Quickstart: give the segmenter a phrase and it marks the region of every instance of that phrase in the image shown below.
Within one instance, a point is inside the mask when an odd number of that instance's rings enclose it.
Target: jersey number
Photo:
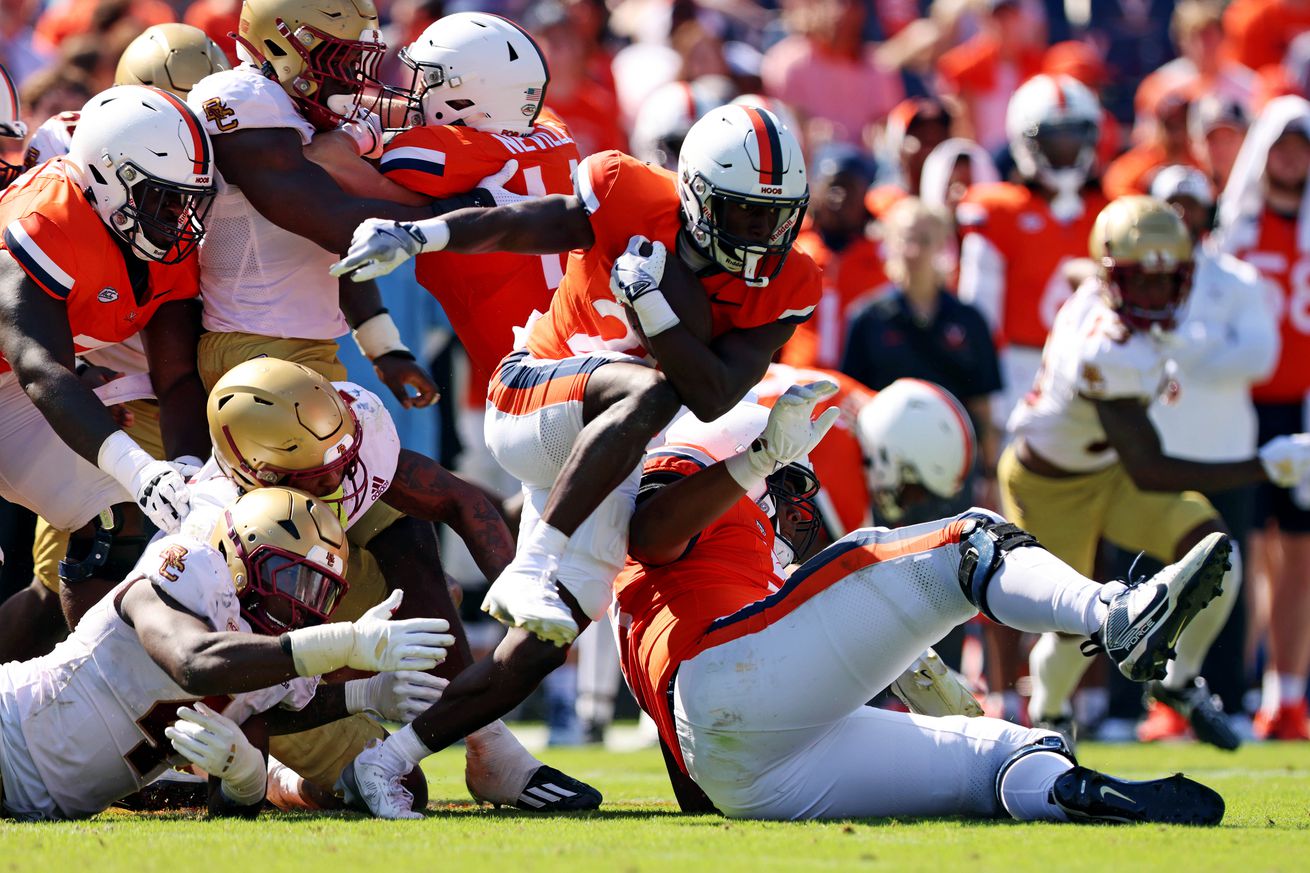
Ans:
[[[545,282],[548,289],[553,291],[558,287],[563,276],[562,259],[568,255],[549,254],[540,256]],[[523,169],[523,177],[527,194],[540,197],[552,192],[547,192],[540,166],[534,166]],[[577,160],[570,160],[570,179],[577,168]],[[570,193],[569,190],[555,193]]]
[[[154,706],[136,721],[137,726],[145,738],[122,757],[143,780],[147,775],[165,763],[174,753],[170,742],[164,732],[166,727],[178,721],[177,711],[179,707],[193,703],[194,699],[158,701]],[[217,711],[222,711],[229,701],[227,696],[205,698],[205,703]]]

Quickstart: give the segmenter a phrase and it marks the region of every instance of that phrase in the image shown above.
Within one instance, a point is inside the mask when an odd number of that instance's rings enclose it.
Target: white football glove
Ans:
[[[262,755],[247,739],[238,724],[197,701],[193,708],[183,706],[177,710],[179,721],[165,728],[165,733],[178,753],[210,775],[222,779],[221,791],[226,798],[237,805],[250,805],[263,800],[267,781],[267,769]]]
[[[97,463],[100,468],[119,482],[133,497],[155,526],[166,533],[175,533],[189,510],[189,493],[185,478],[191,466],[183,462],[169,462],[154,459],[123,431],[115,431],[107,437],[98,452]]]
[[[748,492],[777,470],[807,455],[829,430],[839,415],[836,406],[823,412],[817,420],[811,420],[815,404],[837,392],[837,385],[827,380],[801,385],[793,385],[780,397],[771,410],[763,432],[746,451],[728,459],[725,464],[732,477]]]
[[[1277,486],[1285,488],[1295,488],[1310,477],[1310,434],[1299,434],[1275,437],[1259,448],[1258,456],[1270,481]]]
[[[294,630],[286,634],[297,672],[302,676],[322,675],[344,667],[377,672],[404,670],[425,671],[444,661],[448,647],[454,644],[454,637],[447,633],[448,622],[433,617],[391,621],[391,617],[402,601],[403,592],[397,588],[387,600],[375,606],[354,622],[338,622]]]
[[[354,679],[345,683],[345,698],[347,711],[354,713],[367,712],[385,720],[408,724],[438,701],[450,681],[424,672],[404,670],[379,674],[365,679]]]
[[[337,277],[350,273],[353,281],[361,282],[388,274],[410,258],[422,252],[428,240],[421,229],[414,223],[405,223],[379,219],[368,219],[358,225],[352,236],[352,243],[345,257],[331,266],[328,270],[332,276]]]
[[[666,247],[659,241],[653,242],[640,234],[630,238],[627,248],[616,260],[611,270],[610,289],[616,301],[633,309],[646,336],[655,336],[679,323],[679,319],[668,304],[659,286],[662,280],[667,256]]]
[[[535,199],[533,195],[521,195],[508,190],[503,186],[518,172],[518,162],[512,159],[506,162],[499,171],[481,179],[476,187],[487,192],[497,207],[508,205]]]
[[[353,115],[342,122],[337,128],[352,139],[360,158],[375,159],[381,157],[384,148],[382,123],[380,117],[364,107],[357,107]]]

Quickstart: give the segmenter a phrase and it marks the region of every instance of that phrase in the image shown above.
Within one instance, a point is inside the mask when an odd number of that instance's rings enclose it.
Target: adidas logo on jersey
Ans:
[[[382,495],[386,491],[389,486],[389,481],[376,476],[372,476],[370,486],[370,496],[373,501],[380,500]]]

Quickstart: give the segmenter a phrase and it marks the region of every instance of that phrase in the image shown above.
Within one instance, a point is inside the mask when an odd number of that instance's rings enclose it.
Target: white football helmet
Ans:
[[[730,105],[711,110],[690,129],[679,154],[677,186],[687,231],[701,253],[727,271],[753,285],[765,285],[780,272],[795,240],[808,204],[809,192],[803,155],[795,135],[769,111],[750,106]],[[731,234],[725,227],[726,212],[732,207],[762,207],[772,208],[772,227],[764,241]]]
[[[549,74],[544,55],[530,35],[518,25],[500,16],[481,12],[465,12],[447,15],[430,25],[413,44],[400,50],[399,59],[412,70],[410,88],[401,90],[408,103],[410,125],[443,125],[461,122],[480,131],[526,134],[532,129],[543,105]]]
[[[157,88],[131,85],[113,87],[92,98],[84,107],[69,146],[68,158],[80,171],[96,209],[111,231],[146,259],[163,263],[179,263],[195,249],[204,233],[203,221],[216,192],[215,171],[210,142],[202,124],[181,98]]]
[[[780,566],[787,567],[798,556],[805,556],[820,529],[821,517],[815,501],[819,485],[807,458],[784,466],[747,494],[775,524],[774,553]],[[722,416],[710,422],[703,422],[686,410],[665,430],[665,443],[646,456],[671,455],[688,458],[706,467],[744,452],[763,431],[769,416],[769,408],[745,399]],[[787,519],[778,511],[783,505],[793,510]]]
[[[1072,218],[1082,213],[1082,202],[1079,193],[1089,176],[1095,160],[1100,128],[1101,106],[1092,91],[1069,75],[1043,75],[1032,77],[1014,93],[1009,102],[1006,115],[1006,133],[1017,168],[1024,178],[1037,181],[1057,193],[1052,208],[1058,218]]]
[[[917,485],[939,499],[950,499],[958,494],[974,463],[976,439],[968,413],[952,395],[933,383],[904,377],[895,381],[862,407],[857,418],[857,434],[866,460],[869,488],[883,517],[893,523],[904,517],[903,491],[907,485]]]
[[[0,146],[12,146],[16,152],[27,133],[27,126],[21,119],[20,105],[16,87],[4,67],[0,64],[0,140],[10,140]],[[6,187],[23,172],[22,161],[12,162],[5,159],[6,150],[0,152],[0,190]]]
[[[713,75],[702,77],[690,83],[681,81],[670,82],[660,87],[643,102],[635,118],[631,140],[632,154],[640,159],[676,172],[682,144],[693,125],[710,110],[723,104],[733,93],[732,82],[725,77]]]

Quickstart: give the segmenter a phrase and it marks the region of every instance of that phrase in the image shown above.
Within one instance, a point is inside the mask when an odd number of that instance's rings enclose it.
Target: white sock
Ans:
[[[403,764],[403,767],[395,767],[400,773],[406,773],[432,753],[416,734],[411,724],[406,726],[387,737],[383,744],[383,754],[394,764]]]
[[[1037,547],[1015,549],[1006,554],[986,590],[986,603],[996,618],[1009,627],[1028,632],[1058,631],[1087,637],[1100,627],[1107,609],[1102,599],[1103,586],[1083,576],[1046,550]]]
[[[1231,569],[1225,573],[1222,583],[1222,593],[1205,607],[1189,624],[1178,639],[1175,658],[1168,664],[1166,677],[1162,682],[1167,689],[1180,690],[1186,687],[1200,672],[1207,653],[1228,619],[1238,599],[1242,580],[1242,559],[1237,543],[1233,542],[1230,557]]]
[[[1053,633],[1044,633],[1030,653],[1030,666],[1032,693],[1029,705],[1029,717],[1034,720],[1050,720],[1070,711],[1070,698],[1091,661],[1080,650],[1081,640],[1061,637]]]
[[[480,798],[489,802],[513,803],[524,790],[533,773],[543,764],[527,751],[502,721],[498,720],[466,736],[466,780],[471,790]]]
[[[558,560],[565,553],[569,540],[569,536],[541,520],[528,535],[527,539],[518,550],[518,555],[526,557],[552,557]]]
[[[1055,752],[1041,751],[1029,753],[1016,761],[1006,770],[1000,784],[999,791],[1003,807],[1014,819],[1022,821],[1068,821],[1067,815],[1050,798],[1053,785],[1056,779],[1074,766],[1068,758]]]

